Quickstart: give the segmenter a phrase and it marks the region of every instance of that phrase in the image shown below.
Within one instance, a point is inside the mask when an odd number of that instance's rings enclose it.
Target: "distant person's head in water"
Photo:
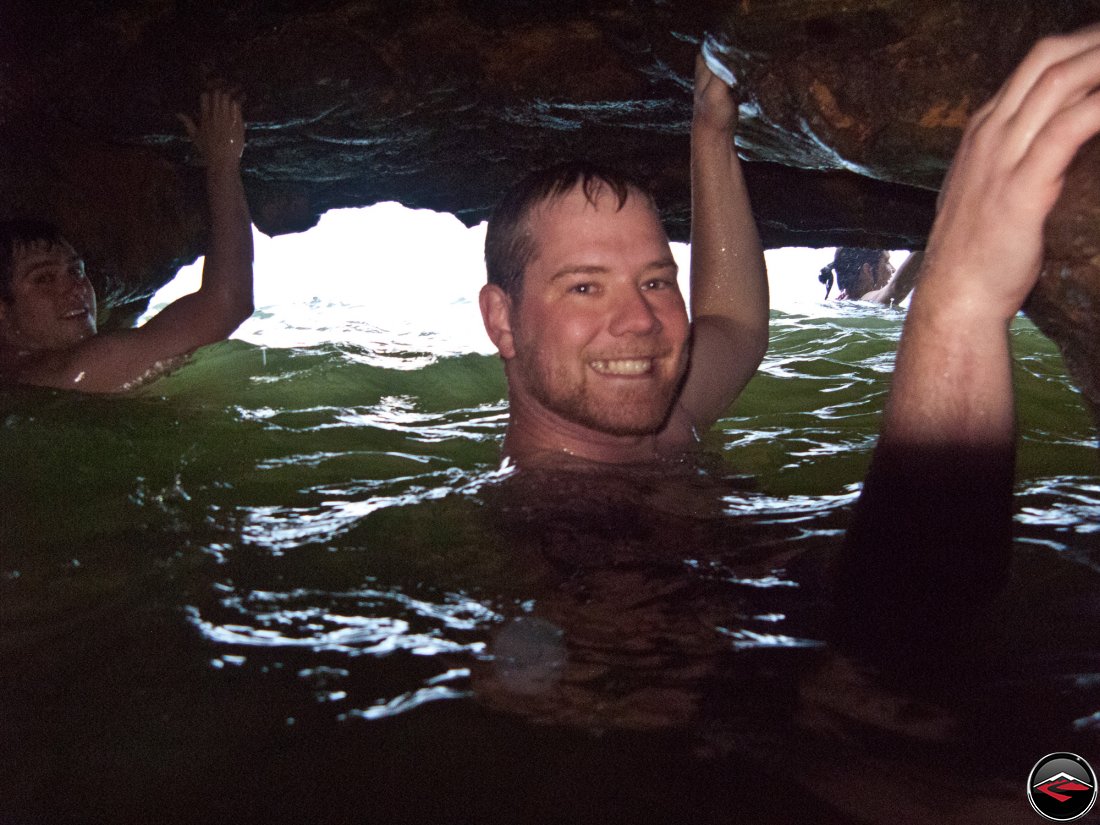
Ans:
[[[859,300],[867,293],[885,286],[895,271],[889,261],[889,253],[883,250],[862,248],[838,247],[833,261],[821,270],[818,280],[826,286],[826,299],[832,288],[834,276],[840,291],[838,295],[838,299]]]
[[[86,276],[82,260],[56,227],[47,222],[35,220],[11,220],[0,222],[0,343],[30,351],[63,349],[75,345],[96,333],[96,295]]]

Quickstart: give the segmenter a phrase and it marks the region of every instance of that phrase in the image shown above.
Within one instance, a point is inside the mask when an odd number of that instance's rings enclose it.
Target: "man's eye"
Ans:
[[[675,286],[673,281],[666,279],[653,279],[644,283],[643,288],[647,290],[656,290],[669,289]]]
[[[572,286],[569,291],[578,294],[589,294],[594,291],[594,286],[589,283],[580,283]]]

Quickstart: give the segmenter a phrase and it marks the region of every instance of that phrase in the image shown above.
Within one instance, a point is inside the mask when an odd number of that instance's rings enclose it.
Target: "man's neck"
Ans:
[[[568,420],[536,404],[530,404],[514,399],[511,404],[508,427],[503,449],[504,455],[519,463],[548,460],[553,461],[555,457],[570,456],[596,462],[622,464],[651,462],[664,456],[668,451],[662,431],[640,435],[617,435],[596,430]]]

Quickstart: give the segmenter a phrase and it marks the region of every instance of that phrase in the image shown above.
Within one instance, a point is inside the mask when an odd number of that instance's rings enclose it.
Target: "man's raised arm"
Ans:
[[[693,321],[693,341],[688,375],[680,401],[698,431],[709,427],[744,388],[763,358],[768,343],[769,297],[764,259],[741,168],[733,142],[737,124],[737,104],[730,89],[708,69],[701,56],[696,61],[694,107],[691,137],[692,223],[691,238],[691,298]]]
[[[253,249],[250,216],[240,174],[240,160],[244,145],[244,127],[239,103],[226,91],[215,91],[202,94],[200,120],[197,125],[185,116],[181,118],[204,163],[211,230],[200,290],[176,300],[146,324],[147,334],[159,338],[155,345],[185,351],[227,338],[253,312]]]
[[[865,293],[860,297],[861,301],[878,303],[888,306],[895,306],[901,303],[913,289],[920,272],[924,256],[924,251],[913,251],[906,259],[892,276],[883,288]]]
[[[841,593],[860,632],[897,633],[899,624],[925,625],[934,630],[951,627],[995,588],[1006,570],[1010,545],[1015,443],[1014,404],[1008,326],[1038,278],[1043,259],[1043,224],[1063,188],[1065,172],[1078,149],[1100,129],[1100,26],[1048,39],[1037,44],[992,100],[973,115],[942,192],[940,208],[929,239],[921,279],[906,320],[881,435],[849,535]]]

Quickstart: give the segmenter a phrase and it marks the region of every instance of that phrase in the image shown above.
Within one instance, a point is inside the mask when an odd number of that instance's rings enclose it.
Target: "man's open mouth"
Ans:
[[[630,359],[618,359],[596,360],[589,362],[590,367],[596,372],[604,375],[619,376],[631,376],[647,374],[652,371],[654,358],[632,358]]]

